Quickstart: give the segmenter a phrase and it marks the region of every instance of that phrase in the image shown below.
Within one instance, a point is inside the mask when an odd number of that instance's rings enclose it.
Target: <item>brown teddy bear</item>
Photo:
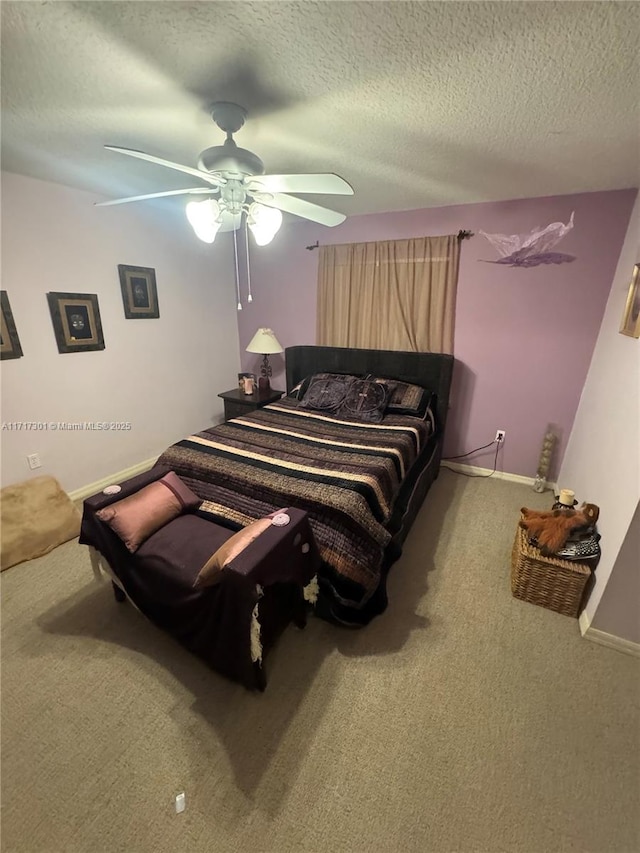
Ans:
[[[551,556],[561,549],[565,544],[570,534],[582,528],[594,527],[599,517],[599,509],[596,505],[584,503],[576,510],[570,508],[566,510],[542,511],[531,510],[525,507],[521,508],[522,518],[518,524],[528,532],[530,538],[535,538],[542,553],[546,556]]]

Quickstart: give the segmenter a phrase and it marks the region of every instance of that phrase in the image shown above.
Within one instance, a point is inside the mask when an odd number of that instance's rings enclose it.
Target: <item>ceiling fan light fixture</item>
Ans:
[[[199,168],[194,168],[133,149],[110,145],[106,146],[109,150],[191,175],[208,185],[144,194],[97,203],[100,207],[180,195],[197,196],[206,200],[189,202],[186,206],[187,217],[198,238],[209,244],[213,243],[218,231],[236,231],[245,225],[245,239],[250,228],[257,246],[264,246],[270,243],[282,224],[282,212],[329,227],[342,224],[346,215],[290,194],[353,195],[353,188],[341,177],[333,173],[305,174],[266,174],[262,160],[252,152],[238,147],[232,135],[243,126],[246,116],[245,108],[230,102],[218,102],[212,106],[212,119],[227,136],[223,144],[208,148],[200,153]],[[219,192],[218,201],[211,197]]]
[[[270,243],[282,225],[282,212],[278,209],[265,206],[254,201],[249,207],[247,222],[253,234],[256,244],[260,246],[264,246]]]
[[[210,244],[214,242],[217,233],[222,224],[222,212],[218,201],[214,199],[207,199],[199,202],[193,201],[189,202],[186,206],[186,212],[187,218],[193,229],[197,237],[202,241]]]

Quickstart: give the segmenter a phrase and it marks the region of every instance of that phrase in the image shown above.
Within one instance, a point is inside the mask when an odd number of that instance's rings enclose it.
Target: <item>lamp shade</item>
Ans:
[[[257,245],[264,246],[270,243],[281,226],[283,217],[280,209],[268,207],[255,202],[250,205],[247,219],[248,225],[252,232]]]
[[[198,238],[207,243],[213,243],[217,233],[222,224],[220,204],[214,199],[208,199],[198,202],[189,202],[186,206],[186,215]]]
[[[283,347],[277,339],[273,331],[269,328],[260,328],[255,334],[246,348],[246,352],[266,354],[280,353],[284,351]]]

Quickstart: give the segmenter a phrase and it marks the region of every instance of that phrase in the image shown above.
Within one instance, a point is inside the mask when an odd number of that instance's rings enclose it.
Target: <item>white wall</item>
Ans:
[[[602,557],[596,571],[596,582],[586,607],[586,617],[591,623],[618,556],[640,498],[640,341],[618,333],[635,262],[640,262],[640,199],[637,199],[632,214],[584,388],[558,480],[560,487],[574,489],[578,499],[597,504],[601,510],[598,528],[601,534]],[[609,623],[609,632],[616,634]]]
[[[606,633],[621,637],[640,646],[640,503],[637,508],[600,601],[592,623],[593,627]]]
[[[216,394],[235,386],[240,366],[231,245],[226,234],[211,247],[196,240],[179,208],[160,209],[142,204],[95,209],[96,197],[73,189],[12,174],[2,173],[2,289],[7,291],[25,357],[2,362],[2,421],[110,421],[132,422],[131,432],[1,431],[3,486],[45,473],[55,475],[68,492],[157,455],[172,442],[222,419],[223,404]],[[46,296],[49,291],[97,293],[106,347],[102,352],[58,354]],[[155,268],[160,318],[125,320],[117,267],[121,263]],[[31,472],[24,457],[32,452],[40,452],[43,468]]]

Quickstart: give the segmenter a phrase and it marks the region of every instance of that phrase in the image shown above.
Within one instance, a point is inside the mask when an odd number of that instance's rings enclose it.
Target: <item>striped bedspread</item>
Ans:
[[[347,421],[298,407],[297,401],[285,400],[189,437],[168,448],[156,463],[173,468],[204,501],[201,510],[227,526],[239,528],[279,507],[294,506],[307,510],[324,564],[319,581],[321,593],[337,621],[358,624],[358,614],[380,584],[384,551],[391,538],[384,524],[390,519],[399,486],[430,434],[429,423],[412,418],[386,417],[382,425]]]

